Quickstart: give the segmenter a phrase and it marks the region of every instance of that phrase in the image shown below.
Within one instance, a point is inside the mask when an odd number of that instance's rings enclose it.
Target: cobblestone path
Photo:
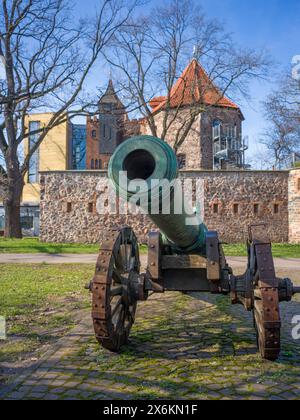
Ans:
[[[284,323],[283,348],[281,358],[277,363],[262,362],[257,353],[251,314],[245,313],[242,307],[231,307],[228,297],[201,295],[188,296],[177,293],[152,296],[148,302],[140,304],[136,323],[132,332],[130,344],[118,355],[111,354],[99,348],[94,339],[89,313],[84,316],[81,323],[66,337],[59,342],[56,350],[30,369],[0,395],[0,399],[123,399],[287,399],[300,399],[300,341],[296,342],[292,339],[292,317],[300,313],[300,301],[282,305],[282,316]]]

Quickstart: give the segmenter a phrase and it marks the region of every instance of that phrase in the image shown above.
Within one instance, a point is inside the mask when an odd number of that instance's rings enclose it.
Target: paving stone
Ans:
[[[28,394],[26,398],[30,399],[39,400],[40,400],[44,399],[45,395],[45,393],[42,393],[34,392],[30,394]]]
[[[88,311],[81,324],[72,333],[64,339],[66,344],[37,368],[19,385],[8,394],[5,399],[44,399],[51,400],[66,399],[70,400],[87,399],[105,400],[116,399],[180,399],[189,398],[194,400],[217,399],[225,400],[300,399],[300,356],[300,343],[294,343],[285,331],[289,331],[284,320],[283,347],[294,357],[282,358],[275,364],[262,361],[254,349],[255,334],[252,328],[252,315],[235,306],[224,313],[219,308],[220,297],[203,295],[206,302],[176,293],[167,294],[151,298],[148,302],[139,305],[139,311],[130,344],[118,355],[110,353],[99,348],[95,341]],[[289,320],[298,306],[283,306],[283,312],[288,311],[283,318]],[[237,349],[237,356],[233,354],[233,349]],[[88,332],[86,325],[90,325]]]
[[[10,399],[17,400],[21,400],[26,396],[26,392],[21,392],[15,391],[17,392],[12,392],[9,397]]]
[[[66,390],[65,388],[53,388],[55,389],[51,389],[51,393],[61,395],[59,394],[63,394],[67,391]]]
[[[51,393],[49,393],[44,396],[44,400],[59,400],[60,398],[59,396]]]

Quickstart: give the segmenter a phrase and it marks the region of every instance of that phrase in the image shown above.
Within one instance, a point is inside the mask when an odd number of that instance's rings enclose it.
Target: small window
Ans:
[[[72,209],[72,203],[68,202],[67,205],[67,213],[71,213]]]
[[[274,204],[274,214],[279,214],[279,205],[278,204]]]
[[[101,171],[103,167],[102,163],[102,160],[100,158],[99,163],[99,168]]]
[[[28,182],[31,184],[38,183],[39,181],[39,172],[40,160],[39,149],[37,149],[32,155],[30,158],[29,163],[28,178]],[[35,146],[39,140],[39,134],[32,134],[40,129],[41,125],[42,124],[38,121],[31,121],[29,124],[29,137],[28,144],[29,150],[32,150]]]
[[[97,158],[95,161],[95,169],[99,169],[99,165],[98,160]]]
[[[213,206],[213,212],[214,214],[218,214],[219,212],[219,206],[216,202]]]
[[[89,203],[88,206],[88,211],[89,213],[93,213],[94,211],[94,204],[93,203]]]
[[[233,210],[234,214],[238,214],[239,212],[239,204],[234,204],[233,206]]]
[[[92,137],[95,138],[97,137],[97,133],[96,130],[93,130],[92,133]]]
[[[95,162],[93,158],[91,161],[91,168],[92,170],[95,169]]]
[[[214,122],[213,120],[213,125],[212,129],[213,133],[213,140],[220,140],[221,136],[221,129],[222,125],[221,121],[217,120],[215,120]]]
[[[177,160],[179,169],[184,169],[186,166],[186,155],[184,154],[178,154],[177,156]]]
[[[253,207],[254,213],[256,216],[259,212],[259,204],[254,204],[254,209]]]

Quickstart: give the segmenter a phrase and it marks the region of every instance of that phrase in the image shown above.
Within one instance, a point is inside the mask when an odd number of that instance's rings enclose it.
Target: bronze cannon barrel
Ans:
[[[176,189],[179,185],[178,176],[178,166],[176,154],[166,142],[151,136],[139,136],[130,139],[120,145],[110,160],[109,169],[109,177],[118,195],[128,202],[137,194],[137,185],[139,180],[143,182],[138,191],[140,199],[137,203],[157,226],[168,243],[179,251],[188,253],[193,252],[205,253],[205,246],[207,229],[200,219],[198,223],[189,223],[188,220],[196,217],[191,205],[183,204],[178,212]],[[171,188],[162,188],[167,183]],[[168,201],[167,210],[163,209]]]

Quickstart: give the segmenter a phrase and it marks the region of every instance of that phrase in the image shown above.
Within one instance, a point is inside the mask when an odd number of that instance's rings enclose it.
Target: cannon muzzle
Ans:
[[[207,229],[200,219],[195,223],[196,216],[191,204],[186,202],[183,197],[181,183],[178,178],[178,169],[177,158],[173,150],[166,142],[151,136],[139,136],[130,139],[120,145],[110,160],[109,169],[109,177],[116,191],[120,197],[129,202],[138,195],[139,199],[135,201],[158,227],[168,243],[178,251],[205,253],[205,246]]]

